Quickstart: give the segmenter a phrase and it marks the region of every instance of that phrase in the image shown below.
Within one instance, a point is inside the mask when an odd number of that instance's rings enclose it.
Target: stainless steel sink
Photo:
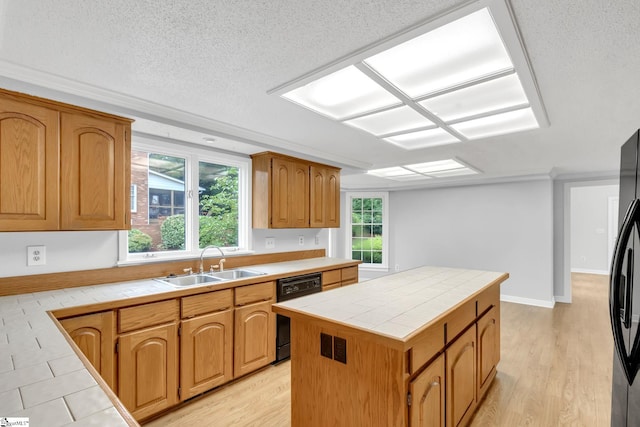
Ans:
[[[225,280],[223,278],[215,277],[209,274],[192,274],[194,275],[159,278],[155,279],[155,280],[169,284],[175,286],[191,286],[201,284],[221,282]]]
[[[266,274],[266,273],[243,269],[233,269],[220,272],[194,274],[183,276],[157,278],[154,280],[179,287],[218,283],[233,280],[258,276]]]
[[[228,270],[220,272],[209,273],[210,276],[224,280],[233,280],[237,279],[253,277],[263,275],[267,273],[265,273],[252,270],[242,269],[231,269],[233,270]]]

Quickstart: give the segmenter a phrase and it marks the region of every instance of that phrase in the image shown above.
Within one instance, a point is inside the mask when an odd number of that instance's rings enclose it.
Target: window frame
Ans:
[[[200,256],[198,220],[199,210],[197,205],[198,201],[199,162],[215,163],[238,168],[238,246],[231,248],[222,248],[226,255],[243,254],[252,253],[251,240],[251,174],[251,159],[244,157],[236,156],[218,151],[209,149],[190,146],[186,148],[180,144],[174,144],[147,138],[133,136],[132,149],[182,158],[185,160],[185,250],[132,253],[128,253],[128,230],[118,231],[118,265],[196,258]]]
[[[348,258],[352,258],[352,198],[382,198],[382,227],[383,231],[382,238],[382,264],[364,263],[359,264],[359,270],[385,271],[389,271],[389,196],[389,192],[371,192],[366,191],[362,192],[345,192],[346,197],[345,202],[346,207],[345,212],[345,250]]]
[[[137,184],[130,183],[130,208],[132,213],[137,213],[138,191]]]

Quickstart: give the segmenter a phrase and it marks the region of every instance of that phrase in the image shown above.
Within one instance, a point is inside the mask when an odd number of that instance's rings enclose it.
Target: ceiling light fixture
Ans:
[[[480,173],[477,169],[470,166],[457,159],[446,159],[443,160],[393,167],[370,170],[367,173],[371,175],[393,180],[402,181],[416,180],[434,178],[439,178],[475,174]]]
[[[548,125],[548,120],[526,55],[507,0],[488,0],[472,3],[453,12],[410,29],[396,37],[333,64],[320,73],[314,73],[270,91],[311,110],[369,133],[385,141],[407,150],[418,149],[528,130]]]

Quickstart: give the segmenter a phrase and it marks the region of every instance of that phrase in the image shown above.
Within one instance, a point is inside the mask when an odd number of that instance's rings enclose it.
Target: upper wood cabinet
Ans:
[[[0,231],[77,230],[105,230],[126,229],[130,227],[129,191],[130,185],[130,136],[131,120],[69,105],[0,89]]]
[[[79,114],[62,113],[61,120],[61,228],[72,230],[127,229],[130,219],[129,189],[130,185],[130,148],[129,133],[130,125],[108,119]]]
[[[323,228],[340,226],[340,169],[270,152],[252,155],[253,165],[253,228]]]
[[[59,222],[59,206],[58,202],[59,186],[59,115],[56,110],[43,106],[24,103],[0,93],[0,231],[25,230],[44,230],[57,229]]]
[[[310,215],[310,228],[323,228],[325,227],[334,228],[340,227],[340,170],[335,168],[315,165],[310,165],[311,184],[310,189],[310,200],[312,200]]]

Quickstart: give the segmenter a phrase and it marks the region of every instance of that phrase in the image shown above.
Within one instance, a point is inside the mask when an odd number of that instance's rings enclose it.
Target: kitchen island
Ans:
[[[422,267],[353,285],[273,305],[274,312],[291,317],[291,374],[292,426],[463,426],[467,424],[495,376],[500,354],[500,284],[509,277],[507,273],[435,267]]]

